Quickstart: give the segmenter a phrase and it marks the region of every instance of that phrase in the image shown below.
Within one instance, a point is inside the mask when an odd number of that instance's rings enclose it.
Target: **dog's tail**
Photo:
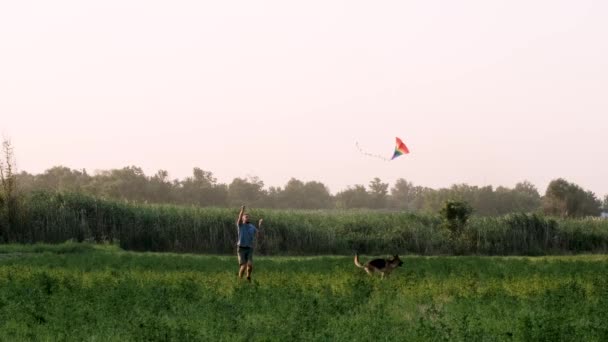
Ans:
[[[365,266],[360,263],[359,260],[358,253],[356,253],[354,257],[354,262],[357,267],[361,268],[365,268]]]

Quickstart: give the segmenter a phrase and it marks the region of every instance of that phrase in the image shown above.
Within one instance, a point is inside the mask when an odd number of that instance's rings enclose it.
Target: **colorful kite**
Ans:
[[[396,137],[396,144],[395,148],[394,153],[391,159],[389,159],[383,156],[375,154],[372,154],[365,151],[360,147],[358,141],[356,144],[357,147],[360,152],[361,153],[368,156],[384,160],[385,161],[389,161],[394,159],[404,154],[408,154],[409,153],[409,149],[407,147],[400,138]]]
[[[394,153],[392,158],[390,159],[392,160],[404,154],[408,154],[409,153],[409,149],[407,147],[400,138],[397,137],[396,140],[396,145]]]

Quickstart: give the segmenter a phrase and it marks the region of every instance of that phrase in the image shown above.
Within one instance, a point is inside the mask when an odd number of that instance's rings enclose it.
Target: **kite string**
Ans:
[[[374,154],[369,153],[363,150],[360,146],[358,142],[356,142],[356,146],[360,153],[364,155],[380,159],[388,162],[391,160],[380,155]]]

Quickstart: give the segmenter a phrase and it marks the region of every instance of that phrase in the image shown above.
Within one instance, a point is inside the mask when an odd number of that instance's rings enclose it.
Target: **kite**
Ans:
[[[396,144],[394,153],[392,158],[390,159],[392,160],[404,154],[408,154],[409,153],[409,149],[407,147],[400,138],[397,137],[396,140]]]
[[[360,153],[364,154],[364,155],[384,160],[385,161],[390,161],[404,154],[408,154],[409,150],[405,144],[401,139],[397,137],[396,140],[396,144],[395,149],[393,155],[391,159],[389,159],[383,156],[375,154],[372,154],[365,151],[360,147],[358,142],[356,142],[356,145]]]

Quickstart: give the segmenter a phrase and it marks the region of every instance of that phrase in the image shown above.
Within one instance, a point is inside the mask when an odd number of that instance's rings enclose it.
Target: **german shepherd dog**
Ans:
[[[403,265],[403,263],[400,259],[398,255],[394,255],[392,258],[382,259],[374,259],[370,261],[363,265],[359,262],[358,254],[356,254],[354,258],[354,262],[357,267],[362,268],[370,275],[377,272],[381,273],[382,278],[389,275],[394,269]]]

